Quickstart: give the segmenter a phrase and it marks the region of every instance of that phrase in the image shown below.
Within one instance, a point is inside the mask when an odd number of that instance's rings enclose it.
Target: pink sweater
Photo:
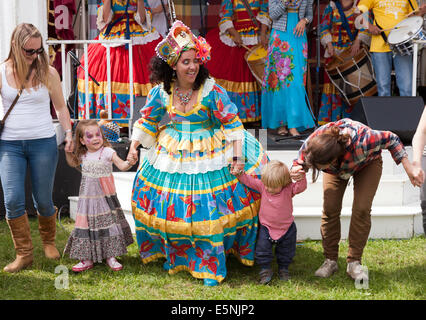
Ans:
[[[284,188],[277,194],[272,194],[268,193],[262,181],[245,173],[238,177],[239,181],[249,187],[257,191],[261,194],[261,200],[259,218],[260,223],[268,229],[270,236],[273,240],[278,240],[285,234],[293,222],[294,221],[293,210],[292,197],[297,194],[303,192],[307,187],[306,177],[298,182],[292,182]]]

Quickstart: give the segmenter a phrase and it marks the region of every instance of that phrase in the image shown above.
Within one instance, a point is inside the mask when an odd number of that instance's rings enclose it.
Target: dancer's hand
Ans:
[[[357,39],[355,39],[352,45],[351,50],[351,56],[353,57],[358,54],[358,53],[360,50],[360,41],[357,37]]]
[[[243,173],[244,173],[244,169],[245,165],[244,162],[239,161],[237,160],[238,161],[233,161],[231,165],[230,172],[232,174],[238,177],[239,176]]]
[[[261,33],[260,38],[260,43],[265,49],[266,51],[268,48],[268,42],[269,42],[268,38],[266,34]]]
[[[234,28],[230,28],[226,30],[228,31],[227,32],[231,37],[235,44],[239,47],[243,44],[243,42],[240,35],[236,29]]]
[[[326,49],[330,57],[333,57],[335,52],[334,50],[334,46],[333,46],[332,42],[328,42],[327,45],[327,49]]]
[[[133,165],[134,164],[138,161],[138,156],[137,145],[135,141],[132,141],[131,145],[130,146],[128,154],[126,160],[130,162],[129,163]]]
[[[297,38],[298,37],[302,36],[304,34],[306,25],[307,23],[306,19],[301,19],[297,24],[293,31],[293,34],[295,34]]]

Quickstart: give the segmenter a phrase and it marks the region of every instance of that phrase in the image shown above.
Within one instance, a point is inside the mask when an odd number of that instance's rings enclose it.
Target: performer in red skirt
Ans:
[[[146,96],[152,87],[149,80],[149,70],[148,65],[151,58],[155,53],[155,48],[162,39],[160,35],[151,25],[151,13],[149,8],[143,0],[103,0],[103,5],[99,8],[97,22],[98,28],[101,32],[98,38],[102,40],[133,39],[133,96]],[[112,119],[123,119],[130,117],[129,70],[129,58],[128,45],[113,45],[110,49],[111,73],[111,91]],[[99,86],[89,78],[89,96],[90,118],[99,118],[100,111],[107,109],[108,90],[107,77],[107,48],[102,44],[91,44],[88,48],[88,72],[99,82]],[[85,71],[80,68],[77,75],[78,79],[78,112],[79,118],[86,118]],[[84,56],[81,63],[84,68]],[[123,120],[122,126],[127,126]]]
[[[249,1],[233,0],[223,0],[220,15],[219,27],[214,29],[207,33],[206,38],[207,42],[211,45],[211,59],[206,65],[210,73],[218,84],[225,88],[232,102],[238,107],[239,113],[239,117],[242,122],[252,122],[260,120],[260,95],[261,89],[249,68],[244,56],[247,51],[246,47],[250,48],[260,43],[266,47],[268,42],[267,35],[267,31],[270,24],[267,1],[253,0]],[[244,2],[249,5],[250,11],[245,7]]]

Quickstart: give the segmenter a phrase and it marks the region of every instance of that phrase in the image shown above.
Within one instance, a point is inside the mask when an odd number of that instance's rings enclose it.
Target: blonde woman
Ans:
[[[39,31],[32,24],[22,23],[16,27],[12,34],[9,54],[4,63],[0,65],[0,89],[3,108],[2,113],[6,114],[22,87],[23,91],[6,120],[0,139],[0,174],[4,197],[6,212],[6,219],[10,229],[16,253],[16,259],[3,269],[7,272],[16,272],[31,265],[33,260],[33,249],[28,218],[25,208],[25,181],[27,166],[31,174],[31,182],[35,207],[38,211],[39,229],[46,257],[57,260],[60,256],[55,246],[56,222],[57,209],[53,206],[52,193],[58,154],[55,132],[50,111],[50,100],[53,104],[59,120],[66,133],[65,151],[73,151],[70,116],[62,92],[59,75],[55,69],[48,64],[48,58],[43,46],[43,40]]]
[[[297,230],[294,220],[292,199],[295,195],[304,191],[307,187],[307,182],[305,177],[294,183],[291,181],[289,168],[283,163],[277,160],[273,160],[266,164],[262,171],[261,180],[242,172],[234,169],[231,173],[236,175],[239,181],[249,187],[257,191],[261,194],[261,199],[259,215],[259,220],[260,224],[258,237],[256,245],[256,259],[261,268],[260,273],[260,284],[266,284],[271,281],[273,274],[271,263],[273,259],[273,245],[276,245],[275,252],[279,269],[279,275],[280,279],[285,281],[290,278],[288,269],[295,254],[296,246]]]

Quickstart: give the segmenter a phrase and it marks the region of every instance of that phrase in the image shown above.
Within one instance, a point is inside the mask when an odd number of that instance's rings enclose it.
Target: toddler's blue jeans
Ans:
[[[271,240],[268,229],[264,226],[260,224],[257,242],[255,255],[257,264],[259,264],[262,269],[270,269],[273,258],[273,245],[276,245],[275,249],[275,253],[279,269],[279,270],[283,269],[287,270],[292,261],[295,254],[296,249],[297,231],[296,224],[293,222],[287,231],[280,239],[276,240]]]

